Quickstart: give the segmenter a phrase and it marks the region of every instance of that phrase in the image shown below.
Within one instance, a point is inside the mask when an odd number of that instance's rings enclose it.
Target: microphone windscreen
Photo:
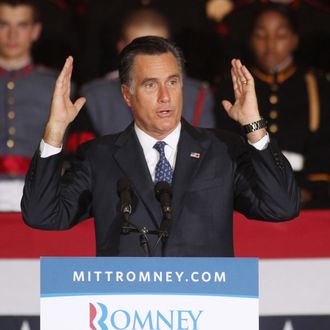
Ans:
[[[130,189],[131,185],[130,179],[126,177],[121,177],[117,182],[117,192],[120,193],[126,190]]]
[[[169,183],[164,181],[159,181],[155,186],[155,194],[157,199],[159,200],[161,195],[163,195],[165,193],[169,195],[170,196],[172,196],[172,192],[171,187]]]

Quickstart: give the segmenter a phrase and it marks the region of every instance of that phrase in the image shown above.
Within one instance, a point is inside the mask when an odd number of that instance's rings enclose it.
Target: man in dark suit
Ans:
[[[251,218],[279,221],[288,220],[299,213],[299,194],[291,168],[279,149],[269,141],[264,122],[259,115],[253,79],[248,70],[236,58],[232,62],[232,76],[236,99],[234,105],[226,100],[222,102],[229,115],[240,123],[246,131],[248,143],[244,143],[236,136],[222,132],[212,132],[206,129],[194,128],[181,119],[182,107],[182,83],[183,61],[180,51],[166,39],[148,36],[136,39],[122,51],[120,59],[120,74],[122,95],[134,113],[134,123],[118,134],[102,137],[81,145],[78,161],[71,170],[61,177],[61,148],[66,128],[74,119],[85,102],[83,97],[72,103],[70,99],[70,80],[72,69],[72,58],[68,58],[56,84],[49,118],[39,150],[35,155],[28,173],[22,201],[23,219],[29,226],[52,230],[60,230],[69,228],[90,216],[94,216],[97,251],[98,256],[142,256],[147,249],[142,250],[149,244],[151,256],[233,256],[232,217],[234,208]],[[119,190],[132,197],[132,214],[128,220],[140,233],[125,233],[122,229],[124,223],[121,212],[131,208],[121,203],[116,188],[118,180],[123,177],[131,178],[130,190],[119,186]],[[154,185],[158,181],[168,181],[172,190],[172,204],[161,207],[155,196]],[[170,232],[166,241],[151,234],[160,230]],[[163,144],[163,151],[158,145]]]

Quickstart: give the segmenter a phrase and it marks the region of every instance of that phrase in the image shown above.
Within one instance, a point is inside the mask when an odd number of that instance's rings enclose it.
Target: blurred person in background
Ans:
[[[303,205],[307,207],[326,207],[330,205],[329,192],[330,170],[330,142],[328,130],[330,122],[330,83],[322,76],[309,69],[304,69],[295,65],[294,54],[299,42],[298,28],[292,12],[287,6],[276,4],[261,5],[253,18],[250,40],[250,47],[254,57],[254,64],[251,70],[255,80],[258,99],[261,115],[267,120],[270,134],[278,143],[294,170],[301,188]],[[222,115],[222,109],[217,109],[219,127],[232,130],[239,130],[238,126],[230,119]],[[218,91],[219,102],[226,95],[230,94],[231,84],[225,78],[220,84]]]
[[[90,137],[89,130],[97,135],[111,134],[116,133],[122,130],[131,122],[133,117],[130,109],[124,101],[121,95],[120,84],[118,77],[118,71],[116,70],[106,75],[106,77],[94,81],[85,85],[82,89],[81,93],[87,100],[87,113],[82,111],[77,120],[73,125],[68,143],[68,152],[74,151],[78,143],[88,140]],[[215,127],[214,102],[214,97],[207,83],[187,77],[184,78],[184,102],[183,117],[194,126],[198,126],[211,128]],[[164,16],[155,10],[147,8],[142,8],[130,12],[123,21],[121,29],[120,37],[117,44],[118,53],[135,38],[149,35],[170,38],[170,29],[167,21]],[[89,117],[92,124],[90,130],[88,125]]]
[[[217,36],[215,41],[221,55],[222,56],[218,56],[218,62],[214,69],[214,81],[218,84],[232,57],[240,57],[249,64],[253,63],[248,50],[247,44],[250,34],[250,30],[248,27],[251,23],[256,9],[262,4],[285,4],[295,13],[296,19],[299,26],[299,48],[295,53],[295,62],[299,65],[313,68],[324,72],[330,72],[330,26],[329,22],[330,18],[330,0],[207,0],[207,14],[213,29]]]
[[[0,121],[0,211],[20,211],[20,201],[24,182],[24,178],[32,156],[35,150],[35,146],[43,135],[43,129],[48,117],[47,108],[51,103],[52,92],[56,79],[56,74],[48,69],[34,66],[32,61],[31,50],[33,43],[39,38],[41,27],[37,6],[33,0],[0,0],[0,98],[1,102]]]
[[[84,27],[82,48],[82,52],[80,56],[84,57],[78,70],[76,59],[75,60],[77,73],[83,77],[85,82],[98,78],[104,75],[108,72],[114,70],[118,67],[117,56],[117,44],[119,37],[119,32],[123,20],[131,11],[143,8],[156,10],[166,17],[171,28],[171,39],[179,45],[185,54],[186,62],[186,71],[190,77],[207,81],[211,83],[214,72],[214,68],[217,64],[219,59],[217,52],[215,39],[216,35],[211,26],[206,14],[206,0],[165,0],[84,0],[87,4],[85,14],[83,18],[84,22]]]

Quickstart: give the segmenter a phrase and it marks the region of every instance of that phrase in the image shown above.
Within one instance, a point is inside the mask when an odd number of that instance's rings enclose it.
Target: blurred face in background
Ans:
[[[287,18],[286,18],[276,11],[268,11],[261,14],[256,20],[250,41],[250,45],[254,54],[258,66],[266,72],[271,73],[277,71],[277,68],[283,65],[286,62],[291,63],[292,55],[298,44],[298,38],[297,34],[293,32],[290,23]]]
[[[22,5],[12,6],[3,4],[0,7],[0,57],[4,60],[14,60],[20,61],[29,58],[32,45],[34,41],[38,39],[41,29],[41,24],[34,21],[34,15],[33,10],[30,6]]]

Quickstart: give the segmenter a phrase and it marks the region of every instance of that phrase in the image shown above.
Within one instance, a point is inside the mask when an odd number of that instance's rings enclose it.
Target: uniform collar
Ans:
[[[30,61],[22,67],[17,69],[11,70],[9,70],[5,68],[0,66],[0,77],[2,77],[6,75],[10,75],[12,79],[15,79],[20,77],[25,76],[31,73],[33,68],[33,65]]]
[[[255,67],[252,68],[252,73],[259,79],[269,84],[280,84],[284,82],[290,78],[297,70],[297,66],[293,63],[281,71],[278,72],[273,74],[266,73],[259,69]]]

